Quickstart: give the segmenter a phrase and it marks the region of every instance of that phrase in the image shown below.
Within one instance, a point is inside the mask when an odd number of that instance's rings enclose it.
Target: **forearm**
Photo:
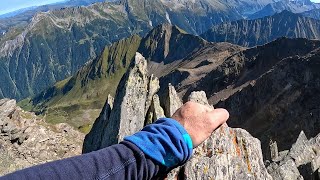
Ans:
[[[115,179],[119,180],[124,179],[149,179],[153,178],[159,174],[163,174],[168,170],[174,167],[182,164],[189,160],[192,154],[192,141],[189,135],[186,131],[177,121],[167,118],[160,119],[153,124],[147,126],[139,132],[131,136],[125,138],[125,140],[119,144],[108,147],[101,150],[75,157],[29,168],[24,170],[19,171],[4,177],[6,179],[30,179],[34,180],[41,179],[100,179]]]
[[[26,179],[30,179],[34,180],[41,179],[66,179],[70,180],[75,179],[115,179],[119,180],[132,179],[150,179],[157,175],[159,171],[166,171],[163,166],[156,163],[145,155],[138,147],[131,143],[125,141],[121,143],[98,151],[58,161],[36,166],[13,173],[3,177],[3,179],[17,179],[21,180]]]

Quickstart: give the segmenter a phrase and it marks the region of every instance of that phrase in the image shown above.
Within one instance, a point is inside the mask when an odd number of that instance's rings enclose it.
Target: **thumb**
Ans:
[[[229,113],[226,109],[220,108],[216,109],[212,109],[214,110],[207,112],[206,117],[207,115],[207,119],[211,122],[209,122],[211,128],[211,132],[212,132],[227,121],[229,117]]]

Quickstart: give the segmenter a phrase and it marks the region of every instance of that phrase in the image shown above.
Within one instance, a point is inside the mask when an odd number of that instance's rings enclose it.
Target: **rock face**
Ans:
[[[100,148],[102,143],[102,138],[104,134],[106,129],[100,127],[106,127],[109,122],[109,118],[113,105],[114,99],[113,97],[109,95],[105,104],[99,116],[94,123],[92,128],[89,133],[85,136],[82,152],[85,153],[94,151]]]
[[[239,45],[247,47],[252,47],[258,45],[262,45],[281,37],[297,38],[320,39],[320,21],[318,20],[307,17],[287,11],[282,11],[284,12],[270,16],[258,19],[250,20],[240,20],[231,22],[227,22],[219,25],[214,26],[205,33],[200,36],[209,41],[216,42],[228,42]]]
[[[32,113],[26,112],[16,105],[16,100],[2,99],[0,102],[0,176],[14,171],[20,169],[54,160],[65,158],[81,154],[81,144],[83,137],[83,135],[77,131],[73,130],[69,125],[65,124],[51,125],[46,123],[41,119],[40,119]]]
[[[320,133],[315,137],[308,140],[306,136],[302,130],[295,144],[294,143],[290,150],[286,150],[278,153],[280,156],[275,159],[273,159],[267,168],[269,172],[275,180],[281,179],[285,180],[298,179],[311,179],[316,180],[320,178],[320,137]],[[270,148],[272,149],[275,147],[273,146]]]
[[[113,108],[108,109],[109,115],[99,117],[95,122],[105,122],[108,121],[104,126],[98,126],[98,123],[93,126],[93,130],[86,137],[84,144],[84,152],[88,152],[106,147],[119,142],[126,136],[142,129],[147,122],[146,117],[152,104],[154,111],[150,113],[156,116],[162,116],[162,112],[159,107],[154,107],[159,103],[156,96],[153,95],[159,90],[159,82],[157,78],[152,76],[150,78],[147,73],[147,62],[141,54],[137,53],[133,62],[127,73],[124,75],[119,84],[115,98]],[[90,142],[102,142],[94,147],[90,146]],[[109,107],[109,102],[108,101],[104,107]],[[94,132],[98,130],[103,133]],[[91,141],[88,143],[89,138]]]
[[[176,176],[192,179],[232,179],[236,178],[249,179],[271,179],[263,163],[262,154],[259,140],[253,137],[247,132],[241,129],[234,129],[224,125],[213,133],[213,135],[203,144],[194,151],[194,156],[191,161],[187,163],[185,167],[179,168],[171,173],[168,177],[170,179]],[[147,77],[146,60],[140,54],[136,54],[135,61],[130,69],[122,79],[119,85],[112,110],[109,117],[102,116],[96,120],[95,126],[93,128],[92,132],[88,134],[84,143],[84,152],[88,152],[112,145],[120,141],[123,137],[134,133],[142,128],[146,119],[145,111],[153,111],[152,114],[162,114],[162,109],[158,100],[158,96],[154,94],[158,91],[152,91],[159,88],[156,80],[153,89],[148,86],[150,78]],[[182,102],[179,98],[173,86],[169,86],[167,97],[160,97],[161,104],[166,104],[164,108],[167,116],[171,116],[172,112],[181,106]],[[193,92],[189,99],[195,101],[209,105],[204,92]],[[86,141],[89,139],[93,141],[102,139],[102,143],[100,147],[95,146],[92,149]],[[147,97],[152,97],[146,94],[152,92],[154,103],[148,108]],[[108,121],[107,125],[98,127],[99,122]],[[98,133],[103,131],[107,133]],[[100,127],[100,131],[96,130]],[[105,104],[108,106],[109,102]]]
[[[115,98],[114,106],[110,114],[109,122],[106,128],[107,130],[102,139],[102,147],[106,147],[111,145],[117,143],[123,139],[125,135],[131,134],[142,129],[144,125],[144,120],[148,109],[149,108],[145,107],[147,100],[148,96],[153,96],[152,94],[148,94],[148,89],[149,79],[147,76],[147,65],[146,61],[141,54],[137,53],[133,62],[134,66],[124,76],[120,82],[117,91]],[[149,92],[152,93],[152,88],[151,88]],[[142,119],[142,121],[138,121],[138,119]],[[149,87],[153,87],[152,86],[151,83]],[[133,102],[133,98],[135,99]]]

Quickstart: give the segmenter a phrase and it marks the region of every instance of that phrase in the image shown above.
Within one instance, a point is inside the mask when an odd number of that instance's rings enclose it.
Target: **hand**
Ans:
[[[192,140],[194,149],[196,147],[206,140],[212,133],[216,129],[221,125],[227,121],[229,117],[228,111],[224,109],[216,109],[198,103],[192,102],[187,102],[179,109],[173,114],[172,118],[176,120],[186,129]]]

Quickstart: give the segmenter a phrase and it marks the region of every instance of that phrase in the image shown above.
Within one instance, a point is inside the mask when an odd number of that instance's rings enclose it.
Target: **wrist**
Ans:
[[[124,140],[128,141],[134,144],[138,147],[148,156],[155,161],[169,168],[184,164],[187,161],[191,158],[193,145],[192,141],[190,136],[181,124],[177,121],[173,119],[169,118],[161,118],[154,123],[147,126],[140,131],[131,136],[125,137]]]

